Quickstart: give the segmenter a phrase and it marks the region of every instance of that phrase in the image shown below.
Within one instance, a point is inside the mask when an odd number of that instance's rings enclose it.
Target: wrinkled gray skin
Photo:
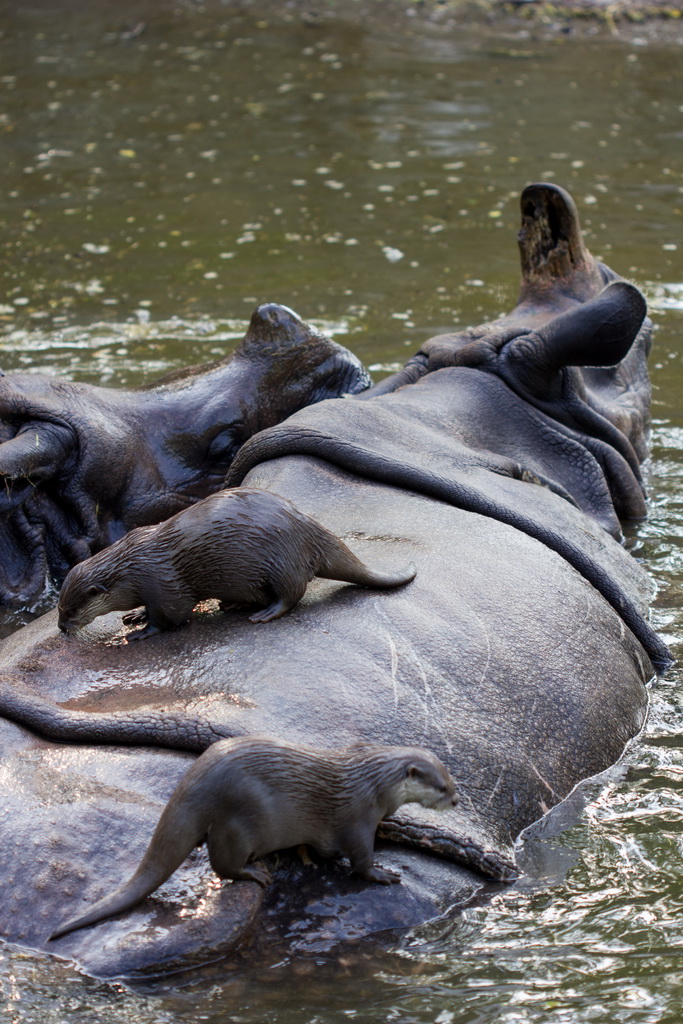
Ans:
[[[302,321],[294,312],[278,304],[265,304],[255,310],[244,339],[226,360],[176,371],[144,388],[129,391],[108,389],[39,374],[8,374],[0,379],[0,605],[29,606],[42,594],[49,578],[61,583],[69,569],[135,527],[158,523],[219,488],[237,449],[253,434],[280,421],[307,404],[366,388],[371,380],[355,356]]]
[[[267,625],[252,625],[243,612],[197,611],[185,628],[128,645],[119,614],[104,616],[71,640],[60,635],[52,612],[7,639],[0,650],[3,814],[0,818],[0,932],[6,939],[77,960],[91,974],[106,976],[161,972],[239,950],[250,957],[323,951],[338,942],[409,927],[495,888],[513,876],[513,839],[586,778],[612,765],[645,721],[646,682],[668,654],[643,620],[652,590],[644,571],[618,543],[618,512],[639,515],[644,511],[638,464],[646,452],[648,323],[637,290],[619,282],[585,250],[571,198],[555,186],[537,185],[522,193],[522,289],[520,303],[508,319],[430,341],[396,380],[378,386],[369,397],[321,403],[247,442],[234,464],[230,481],[280,492],[343,539],[362,560],[379,568],[414,561],[419,572],[409,587],[386,594],[316,579],[292,613]],[[341,863],[306,866],[293,855],[268,858],[274,881],[267,894],[254,882],[216,883],[202,850],[139,908],[46,945],[55,928],[122,884],[140,861],[164,804],[193,755],[222,736],[259,734],[324,749],[365,741],[427,747],[443,760],[458,784],[459,807],[439,813],[410,805],[380,825],[379,865],[401,872],[401,885],[382,888],[352,877]],[[590,369],[564,366],[581,358]]]

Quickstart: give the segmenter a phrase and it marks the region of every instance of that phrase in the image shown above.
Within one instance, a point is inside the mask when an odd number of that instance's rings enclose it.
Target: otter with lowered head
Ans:
[[[219,741],[206,750],[187,771],[165,807],[143,859],[131,879],[84,914],[71,919],[53,933],[52,940],[132,908],[167,880],[197,845],[207,842],[211,866],[221,878],[252,880],[265,887],[271,879],[265,865],[252,862],[275,851],[308,843],[324,856],[348,856],[352,869],[368,880],[384,884],[399,882],[401,876],[373,864],[374,837],[378,823],[404,803],[413,802],[442,810],[457,804],[454,781],[441,761],[432,752],[419,748],[360,743],[341,751],[322,751],[261,737],[241,737]]]
[[[412,564],[400,573],[379,573],[367,567],[330,531],[297,509],[291,501],[269,491],[243,487],[219,491],[157,525],[136,528],[121,539],[71,569],[61,589],[58,606],[60,630],[69,633],[112,611],[126,611],[144,606],[144,611],[123,616],[126,624],[146,624],[145,629],[130,636],[135,639],[184,624],[199,601],[217,597],[226,606],[258,605],[264,609],[250,616],[251,622],[267,622],[288,612],[302,598],[313,576],[386,589],[410,582],[417,572]]]

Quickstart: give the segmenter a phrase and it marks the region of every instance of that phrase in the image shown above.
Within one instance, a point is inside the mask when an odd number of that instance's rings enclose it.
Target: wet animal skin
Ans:
[[[286,306],[268,303],[255,309],[244,338],[226,359],[172,371],[151,384],[135,389],[107,388],[38,373],[0,374],[0,541],[0,605],[29,606],[44,593],[48,580],[60,584],[72,566],[112,543],[133,528],[158,523],[222,487],[227,470],[240,446],[253,434],[284,419],[305,405],[367,389],[371,378],[354,355],[316,330]]]

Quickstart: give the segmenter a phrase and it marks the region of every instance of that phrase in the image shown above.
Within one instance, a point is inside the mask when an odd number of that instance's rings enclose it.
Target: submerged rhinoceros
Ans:
[[[280,941],[291,950],[329,948],[339,941],[417,924],[513,877],[515,837],[584,780],[613,764],[644,722],[647,682],[669,655],[644,618],[652,590],[646,574],[618,542],[620,516],[641,516],[645,508],[639,466],[644,455],[649,393],[645,364],[651,334],[642,296],[586,252],[572,200],[557,186],[536,184],[522,193],[522,294],[511,316],[475,330],[434,338],[399,374],[360,396],[318,403],[249,439],[233,463],[226,483],[279,492],[342,538],[362,560],[377,567],[415,562],[418,576],[406,587],[384,593],[316,578],[295,610],[274,622],[254,626],[245,612],[200,608],[183,629],[129,645],[119,614],[104,615],[71,639],[59,635],[53,611],[6,640],[0,652],[3,802],[0,820],[0,935],[12,941],[74,959],[96,976],[159,972]],[[342,862],[306,864],[294,855],[269,858],[273,884],[265,891],[250,880],[219,884],[200,850],[162,888],[131,911],[49,943],[52,931],[127,880],[142,857],[165,801],[196,753],[223,736],[264,735],[316,748],[345,747],[360,741],[427,747],[445,763],[458,784],[459,806],[440,813],[409,804],[381,823],[378,862],[401,872],[401,885],[379,886],[350,875]]]
[[[0,472],[4,485],[0,498],[0,605],[25,606],[41,595],[48,577],[60,582],[73,565],[111,543],[134,527],[157,523],[219,488],[236,451],[251,435],[280,421],[307,404],[367,388],[371,379],[355,356],[305,323],[287,307],[267,303],[254,311],[246,336],[227,359],[174,372],[145,388],[118,391],[36,374],[9,374],[0,378]]]

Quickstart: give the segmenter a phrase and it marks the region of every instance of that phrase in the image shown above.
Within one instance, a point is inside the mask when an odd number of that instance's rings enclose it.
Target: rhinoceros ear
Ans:
[[[624,358],[633,344],[648,310],[644,297],[634,286],[624,281],[618,281],[610,284],[595,298],[551,320],[535,332],[542,344],[537,350],[547,372],[554,372],[566,366],[614,366]]]
[[[560,186],[547,182],[531,184],[524,189],[520,198],[522,222],[518,237],[523,277],[523,289],[540,276],[546,285],[549,275],[565,279],[580,267],[585,267],[594,262],[584,243],[577,209],[571,196]]]

